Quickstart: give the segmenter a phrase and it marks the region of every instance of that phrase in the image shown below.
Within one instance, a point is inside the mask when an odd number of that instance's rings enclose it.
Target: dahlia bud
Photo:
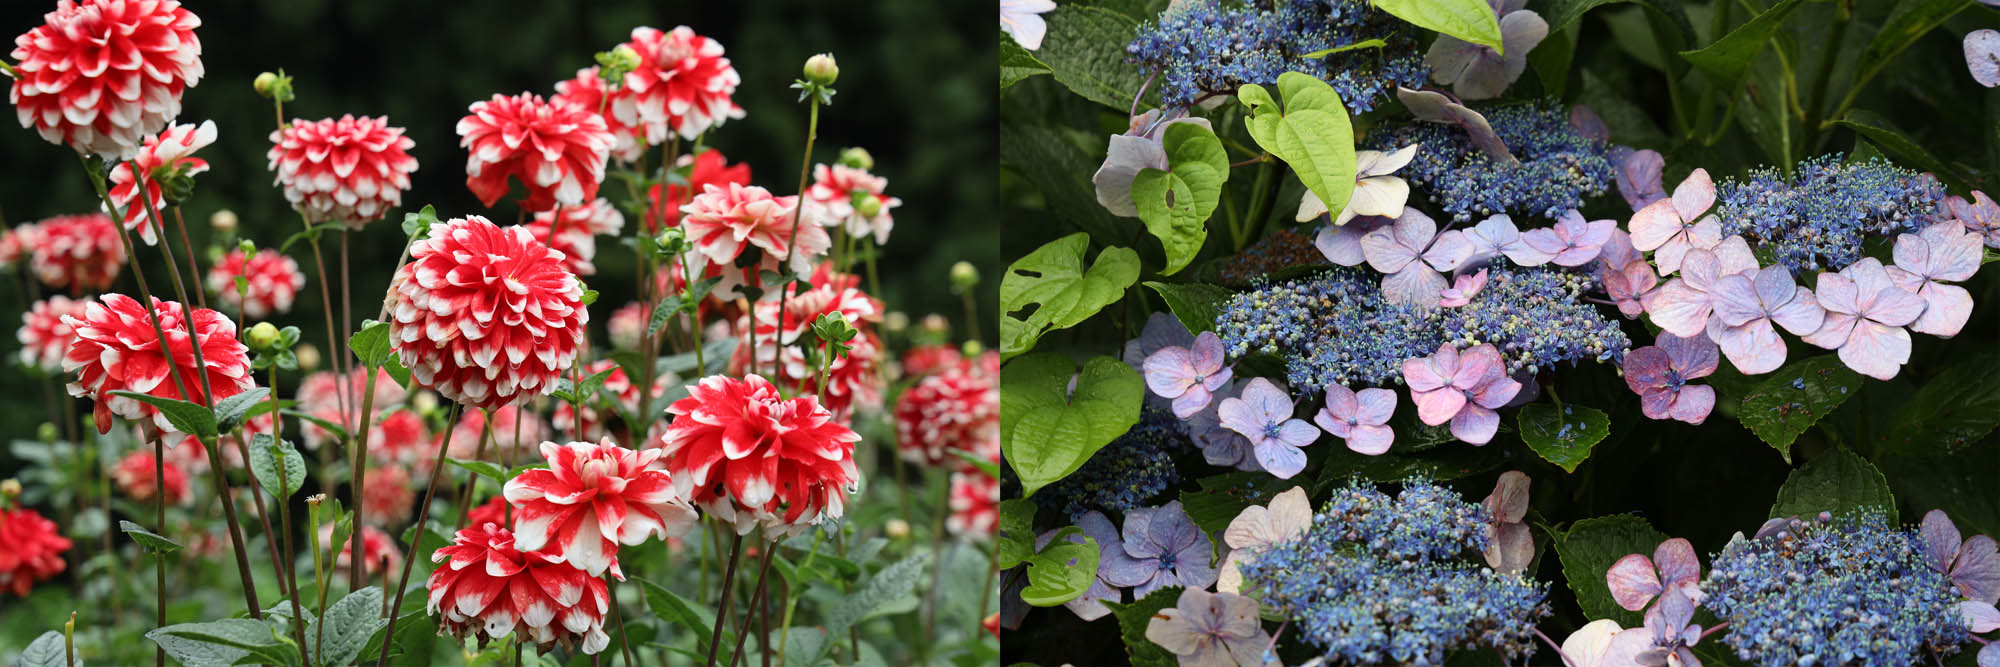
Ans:
[[[921,329],[926,333],[936,335],[943,335],[949,333],[950,327],[948,320],[940,314],[932,313],[924,317],[921,324]]]
[[[274,346],[278,344],[281,337],[278,328],[268,322],[259,322],[248,329],[245,335],[245,343],[254,351],[262,353],[270,352]]]
[[[260,73],[253,81],[253,87],[259,95],[268,99],[274,99],[280,102],[288,102],[296,99],[292,90],[292,78],[285,74],[282,69],[278,73],[266,72]]]
[[[898,540],[907,538],[910,532],[910,526],[908,522],[902,519],[895,519],[891,518],[885,525],[885,533],[889,538]]]
[[[899,333],[908,328],[910,324],[910,320],[908,315],[901,311],[891,311],[884,317],[884,326],[886,330],[892,333]]]
[[[11,499],[19,496],[22,491],[22,485],[17,479],[9,478],[0,482],[0,500]]]
[[[980,274],[974,265],[966,261],[959,261],[950,268],[950,279],[954,293],[963,293],[977,286],[980,280]]]
[[[615,89],[622,85],[626,74],[639,67],[642,63],[640,56],[630,45],[622,44],[609,51],[596,53],[595,59],[600,65],[598,75],[609,87]]]
[[[39,426],[37,435],[39,440],[44,443],[53,443],[59,439],[60,434],[56,424],[45,422]]]
[[[852,198],[853,207],[856,213],[863,218],[873,219],[882,212],[882,203],[879,197],[871,193],[863,192],[857,192]]]
[[[259,95],[267,98],[271,96],[273,87],[277,84],[278,76],[274,73],[266,71],[259,74],[253,81],[253,87]]]
[[[239,221],[238,215],[228,209],[220,209],[211,215],[210,224],[214,230],[227,232],[237,229]]]
[[[823,314],[815,320],[811,326],[815,335],[822,340],[837,343],[844,343],[853,339],[859,333],[851,324],[844,313],[836,311]]]
[[[252,255],[256,253],[256,245],[254,241],[249,239],[244,239],[239,241],[238,246],[239,250],[246,255]]]
[[[679,227],[669,227],[655,237],[654,241],[663,260],[669,260],[681,254],[687,250],[686,235],[685,230]]]
[[[983,345],[978,339],[972,339],[964,342],[962,346],[962,354],[966,357],[977,357],[983,353]]]
[[[828,86],[833,84],[839,75],[839,69],[835,60],[830,53],[821,53],[810,57],[806,62],[803,69],[804,78],[811,83],[822,86]]]
[[[321,360],[319,352],[314,344],[299,344],[293,351],[300,370],[309,372],[317,368]]]
[[[841,165],[866,171],[872,170],[874,163],[872,156],[865,148],[855,147],[850,147],[843,150],[838,160]]]

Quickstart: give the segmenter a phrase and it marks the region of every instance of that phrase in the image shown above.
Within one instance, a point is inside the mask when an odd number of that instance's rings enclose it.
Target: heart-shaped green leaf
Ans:
[[[1022,357],[1010,363],[1002,370],[1002,434],[1005,457],[1021,479],[1024,497],[1074,472],[1101,448],[1129,430],[1137,422],[1145,388],[1138,371],[1112,357],[1096,357],[1085,363],[1079,375],[1069,357],[1056,353],[1043,353]],[[1067,391],[1071,375],[1077,375],[1074,393]]]
[[[1022,599],[1030,605],[1047,607],[1065,603],[1078,597],[1088,590],[1097,574],[1100,555],[1099,547],[1094,539],[1085,536],[1082,543],[1070,542],[1067,537],[1081,533],[1077,527],[1069,526],[1060,530],[1046,547],[1027,560],[1029,586],[1021,591]]]
[[[1497,16],[1486,0],[1375,0],[1371,3],[1376,8],[1385,11],[1419,27],[1454,37],[1467,42],[1491,47],[1497,51],[1502,49],[1502,36]]]
[[[1773,518],[1794,516],[1808,518],[1823,512],[1841,513],[1847,510],[1866,507],[1882,510],[1890,525],[1897,524],[1898,512],[1893,494],[1884,475],[1869,461],[1850,451],[1841,448],[1806,463],[1791,473],[1779,490],[1769,516]]]
[[[1786,365],[1770,375],[1744,396],[1738,414],[1738,420],[1765,442],[1775,448],[1787,462],[1792,461],[1790,448],[1796,438],[1844,402],[1862,386],[1862,378],[1844,365],[1835,355],[1824,355]]]
[[[1546,403],[1534,403],[1522,407],[1517,416],[1517,423],[1521,437],[1538,455],[1571,473],[1590,456],[1592,447],[1610,434],[1610,419],[1604,412],[1589,407],[1568,403],[1559,406]]]
[[[1279,77],[1277,84],[1284,99],[1281,107],[1262,86],[1251,84],[1239,88],[1239,98],[1252,112],[1245,122],[1250,133],[1260,146],[1289,165],[1302,183],[1332,211],[1340,211],[1346,206],[1355,185],[1356,163],[1352,126],[1342,100],[1329,84],[1314,77],[1296,72],[1287,72]],[[1476,3],[1491,20],[1491,12],[1482,1]],[[1493,42],[1498,43],[1497,22]]]
[[[1010,264],[1001,284],[1001,353],[1008,358],[1029,351],[1043,333],[1076,325],[1122,297],[1124,290],[1138,279],[1140,264],[1137,253],[1127,248],[1107,247],[1086,270],[1084,256],[1090,242],[1089,234],[1077,233],[1051,242]],[[1019,316],[1015,313],[1031,308],[1032,312]]]

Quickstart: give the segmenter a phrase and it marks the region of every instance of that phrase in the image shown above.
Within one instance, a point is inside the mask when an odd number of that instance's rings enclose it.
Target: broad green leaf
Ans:
[[[1011,36],[1002,31],[1000,38],[1000,66],[999,87],[1003,91],[1022,80],[1035,76],[1053,73],[1051,68],[1040,60],[1035,55],[1019,45]]]
[[[1203,283],[1172,284],[1152,281],[1142,283],[1158,293],[1178,320],[1193,333],[1213,331],[1222,307],[1235,292],[1226,288]]]
[[[823,621],[830,636],[845,637],[849,627],[868,616],[875,608],[911,593],[919,581],[928,571],[931,554],[926,551],[914,554],[885,567],[848,595],[839,599],[824,610]]]
[[[1001,502],[999,506],[1000,515],[996,556],[996,569],[1010,569],[1034,554],[1033,520],[1037,507],[1033,501],[1023,498],[1011,498]]]
[[[1890,525],[1897,525],[1898,512],[1894,497],[1883,474],[1867,460],[1843,448],[1839,448],[1805,464],[1791,473],[1779,490],[1769,515],[1773,518],[1792,516],[1809,518],[1823,511],[1838,514],[1858,507],[1871,507],[1884,511]]]
[[[1196,525],[1209,534],[1220,535],[1234,518],[1249,506],[1267,504],[1273,496],[1300,484],[1295,480],[1280,479],[1261,471],[1237,471],[1199,479],[1200,490],[1182,490],[1179,495],[1183,508]]]
[[[1073,4],[1063,4],[1043,16],[1048,28],[1041,47],[1033,56],[1048,67],[1057,81],[1078,95],[1122,113],[1130,111],[1135,96],[1144,84],[1145,77],[1138,67],[1126,63],[1126,47],[1137,35],[1140,21],[1111,10]],[[1143,102],[1139,105],[1142,110],[1150,106]]]
[[[270,389],[262,387],[256,387],[217,401],[214,409],[219,433],[232,431],[246,419],[246,415],[269,396]]]
[[[1551,32],[1545,40],[1528,55],[1528,63],[1535,72],[1543,88],[1554,97],[1563,98],[1572,69],[1571,66],[1579,38],[1577,29]]]
[[[1653,528],[1645,519],[1635,515],[1622,514],[1580,520],[1570,527],[1554,545],[1561,562],[1565,578],[1586,618],[1594,619],[1611,618],[1626,628],[1640,625],[1640,614],[1621,608],[1611,596],[1605,576],[1611,565],[1624,556],[1635,553],[1650,555],[1668,536]]]
[[[1219,203],[1222,186],[1228,177],[1229,164],[1226,152],[1213,131],[1195,123],[1172,123],[1164,130],[1163,145],[1170,166],[1167,171],[1150,168],[1142,169],[1132,185],[1132,196],[1140,217],[1150,232],[1160,240],[1165,250],[1167,262],[1160,274],[1169,276],[1185,267],[1200,251],[1207,237],[1206,222]]]
[[[215,657],[233,652],[215,649],[235,649],[239,660],[245,656],[276,665],[294,665],[299,663],[299,648],[288,639],[279,637],[272,627],[255,620],[239,618],[229,618],[215,621],[177,624],[154,629],[145,635],[187,665],[212,664]],[[176,649],[187,650],[187,645],[162,641],[165,637],[206,645],[206,650],[196,650],[183,657]]]
[[[134,522],[120,519],[119,524],[121,531],[128,535],[143,548],[157,555],[165,555],[183,547],[173,540],[149,531]]]
[[[1030,350],[1045,332],[1074,326],[1123,297],[1125,289],[1137,281],[1140,265],[1137,253],[1127,248],[1111,247],[1104,249],[1086,271],[1084,256],[1090,242],[1089,234],[1078,233],[1067,236],[1045,245],[1012,263],[1003,278],[1001,289],[1001,353],[1009,358]],[[1018,318],[1015,313],[1032,307],[1032,312]]]
[[[1742,79],[1766,43],[1770,41],[1788,15],[1801,4],[1801,0],[1783,0],[1702,49],[1681,51],[1680,55],[1709,76],[1712,83],[1720,90],[1733,91],[1741,85]]]
[[[637,582],[641,585],[648,609],[656,616],[668,622],[685,626],[685,631],[695,635],[699,642],[698,646],[705,648],[713,630],[714,612],[700,604],[686,599],[666,588],[640,577]]]
[[[1941,455],[1953,453],[1981,440],[2000,425],[2000,383],[1992,380],[2000,375],[2000,355],[1988,353],[1957,359],[1944,371],[1917,390],[1902,407],[1888,428],[1879,431],[1877,437],[1884,450],[1913,455]]]
[[[278,412],[282,415],[293,417],[309,422],[333,434],[333,439],[337,441],[346,439],[347,431],[338,424],[332,421],[296,410],[288,409],[282,409]]]
[[[112,395],[128,398],[152,405],[165,415],[169,423],[176,429],[184,433],[199,436],[204,442],[211,441],[217,434],[217,425],[214,412],[208,407],[192,402],[160,397],[142,393],[127,391],[111,391]]]
[[[1497,16],[1486,0],[1373,0],[1374,7],[1387,12],[1421,28],[1451,36],[1470,43],[1488,46],[1498,52],[1503,49],[1501,32]]]
[[[495,481],[504,485],[510,478],[505,470],[497,464],[479,460],[471,460],[452,457],[446,457],[447,462],[452,465]]]
[[[1517,427],[1522,438],[1538,455],[1568,472],[1574,472],[1578,466],[1590,456],[1592,447],[1610,434],[1610,419],[1603,411],[1571,403],[1565,403],[1559,406],[1547,403],[1534,403],[1522,407],[1517,416]]]
[[[1777,450],[1787,463],[1791,462],[1791,446],[1795,439],[1844,402],[1862,386],[1862,378],[1844,365],[1836,356],[1829,354],[1787,364],[1764,379],[1743,397],[1737,418],[1762,440]]]
[[[1062,528],[1043,549],[1028,559],[1026,573],[1029,585],[1021,591],[1022,600],[1031,605],[1046,607],[1065,603],[1084,594],[1096,579],[1101,549],[1094,539],[1086,536],[1081,543],[1071,542],[1068,538],[1081,532],[1076,526]]]
[[[389,324],[370,319],[363,322],[363,327],[349,338],[349,346],[364,367],[372,369],[381,367],[393,353],[389,338]]]
[[[987,459],[984,455],[971,453],[961,449],[950,449],[947,453],[954,457],[959,459],[961,463],[981,472],[990,477],[996,479],[1000,478],[1000,466],[995,462]]]
[[[1940,509],[1946,511],[1959,525],[1966,535],[2000,535],[2000,493],[1993,493],[1993,471],[2000,469],[2000,442],[1990,438],[1981,446],[1965,448],[1949,456],[1886,455],[1880,461],[1882,470],[1894,485],[1895,492],[1913,508]]]
[[[25,650],[19,655],[16,664],[20,667],[68,667],[67,649],[62,632],[50,630],[43,633],[27,646]]]
[[[250,449],[250,468],[262,488],[282,500],[289,498],[301,488],[307,476],[306,465],[304,459],[289,440],[274,442],[269,433],[256,433],[253,437]],[[280,460],[283,464],[282,476],[280,472]]]
[[[1342,101],[1328,83],[1294,71],[1279,76],[1277,85],[1284,98],[1282,108],[1261,85],[1245,85],[1239,91],[1239,98],[1251,111],[1245,122],[1250,133],[1260,146],[1289,165],[1300,181],[1326,205],[1329,211],[1340,211],[1346,206],[1355,184],[1356,164],[1352,126]],[[1490,20],[1491,10],[1480,0],[1474,3]]]
[[[1894,128],[1885,117],[1865,109],[1855,109],[1849,111],[1833,124],[1854,130],[1896,158],[1933,174],[1955,190],[1962,191],[1971,189],[1971,180],[1952,165],[1941,160]]]
[[[1185,587],[1171,586],[1158,589],[1129,604],[1106,604],[1111,608],[1120,628],[1120,634],[1133,667],[1174,667],[1179,663],[1176,656],[1146,638],[1146,629],[1156,615],[1165,609],[1175,607]]]
[[[387,625],[387,619],[381,615],[384,594],[379,587],[369,586],[348,594],[327,608],[324,616],[311,620],[304,634],[315,657],[312,662],[316,665],[343,665],[353,663],[374,634]]]
[[[1073,395],[1066,390],[1076,367],[1068,357],[1058,353],[1043,353],[1020,358],[1008,364],[1002,371],[1002,434],[1005,457],[1021,479],[1024,497],[1076,471],[1098,450],[1129,430],[1137,422],[1146,387],[1138,372],[1112,357],[1096,357],[1086,362],[1076,382]]]

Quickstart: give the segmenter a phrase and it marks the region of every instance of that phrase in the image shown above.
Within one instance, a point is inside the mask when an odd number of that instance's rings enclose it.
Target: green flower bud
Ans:
[[[46,443],[52,443],[56,441],[60,438],[60,433],[56,424],[45,422],[39,426],[37,434],[40,441]]]
[[[891,311],[884,317],[884,326],[887,331],[894,333],[899,333],[908,328],[910,324],[910,320],[908,315],[901,311]]]
[[[803,68],[804,78],[811,83],[822,86],[828,86],[833,84],[839,75],[839,69],[835,60],[830,53],[821,53],[810,57],[806,62]]]
[[[268,71],[263,72],[256,76],[253,82],[253,89],[261,96],[267,98],[272,97],[274,88],[276,87],[280,79],[279,75]]]
[[[857,193],[853,198],[853,206],[856,213],[864,218],[872,219],[882,212],[882,203],[879,197],[868,193]]]
[[[950,329],[949,321],[943,316],[939,314],[934,313],[925,316],[921,322],[921,329],[926,333],[937,335],[943,335],[948,333]]]
[[[261,351],[269,351],[280,342],[281,335],[277,327],[268,322],[259,322],[248,329],[245,335],[245,342],[252,350]]]
[[[18,497],[22,491],[22,485],[17,479],[9,478],[0,482],[0,498],[11,498]]]
[[[953,293],[962,293],[977,286],[980,280],[980,273],[974,265],[966,261],[958,261],[950,268],[950,280]]]
[[[962,346],[962,352],[965,357],[977,357],[984,351],[983,344],[978,339],[972,339],[964,342]]]
[[[851,147],[843,150],[838,160],[840,164],[854,168],[871,171],[875,163],[871,155],[866,149],[858,147]]]

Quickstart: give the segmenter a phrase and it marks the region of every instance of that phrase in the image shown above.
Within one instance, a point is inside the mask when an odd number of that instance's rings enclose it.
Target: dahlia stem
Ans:
[[[154,436],[155,472],[156,530],[163,535],[167,533],[165,518],[166,495],[164,483],[164,437],[156,432]],[[164,554],[156,551],[154,555],[156,575],[156,627],[166,627],[166,579]],[[165,652],[163,646],[157,646],[156,651],[156,667],[165,667]]]
[[[340,309],[342,324],[342,340],[350,340],[353,334],[349,247],[350,230],[343,223],[340,239],[340,261],[341,295]],[[360,416],[362,433],[359,439],[365,448],[366,432],[372,420],[368,415]],[[349,365],[350,371],[354,366],[350,359]],[[336,354],[340,350],[334,350]]]
[[[269,545],[275,548],[279,543],[278,533],[273,530],[263,497],[263,491],[255,475],[247,475],[255,510],[261,526],[266,534]],[[274,548],[268,551],[271,557],[276,582],[281,596],[296,596],[295,578],[287,576],[287,569],[278,552]],[[244,438],[238,437],[236,443],[240,454],[247,464],[250,459],[250,453]],[[221,450],[222,444],[219,435],[215,448]]]
[[[697,303],[694,312],[688,315],[693,351],[697,364],[695,375],[700,376],[705,375],[706,371],[703,349],[705,345],[703,338],[701,323],[697,316],[699,312],[699,303]],[[684,256],[680,261],[682,267],[684,279],[684,289],[691,294],[694,282],[692,267]]]
[[[322,298],[322,308],[327,332],[328,354],[335,375],[336,403],[340,415],[338,423],[351,441],[353,431],[346,408],[349,396],[347,353],[336,339],[339,330],[335,326],[329,275],[312,221],[302,209],[294,209],[299,212],[309,245],[312,250]],[[358,503],[356,509],[357,513],[356,524],[361,525]],[[355,567],[357,576],[360,568]]]
[[[203,308],[207,308],[205,297],[205,289],[201,288],[200,272],[183,217],[180,205],[176,203],[172,210],[178,230],[183,242],[183,247],[190,267],[189,272],[195,283],[195,293],[198,305]],[[239,331],[241,323],[239,319]]]
[[[320,527],[320,509],[324,495],[317,495],[308,499],[309,507],[308,517],[309,541],[313,562],[313,572],[316,589],[316,617],[324,617],[326,590],[330,583],[322,549],[318,539]],[[316,656],[323,652],[324,623],[316,626],[312,651]],[[340,517],[334,517],[336,524]]]
[[[627,667],[632,667],[637,664],[634,660],[628,634],[622,618],[622,613],[616,591],[616,583],[608,571],[604,576],[610,604],[610,610],[619,635],[624,663]]]
[[[378,659],[378,667],[385,666],[393,640],[397,620],[401,614],[402,603],[414,563],[418,560],[415,548],[427,526],[429,511],[445,466],[444,458],[449,448],[454,429],[448,427],[433,460],[433,471],[415,523],[412,529],[410,542],[403,550],[407,555],[393,602],[387,615],[388,622],[384,632],[381,653]],[[447,414],[447,425],[455,425],[463,406],[455,401]],[[360,563],[364,554],[358,539],[350,562]],[[356,534],[360,533],[361,529],[357,520]]]
[[[358,444],[353,447],[351,470],[351,502],[355,525],[362,525],[363,508],[361,501],[361,490],[365,481],[365,458],[367,446],[367,425],[371,425],[375,383],[380,372],[371,368],[364,380],[361,406],[364,428]],[[407,261],[416,236],[409,235],[392,275],[391,286],[386,292],[377,320],[385,320],[394,294],[394,277]],[[365,573],[359,558],[351,558],[349,576],[350,590],[360,590]],[[351,536],[350,553],[359,554],[363,552],[363,541],[360,529]],[[340,387],[342,418],[345,425],[344,397],[347,389],[338,380],[335,386]],[[323,302],[326,294],[323,263],[321,267]],[[329,350],[336,360],[346,356],[337,349]],[[354,436],[350,431],[347,442],[354,443]],[[452,419],[446,425],[455,426],[456,419]],[[328,324],[331,332],[331,317],[329,313]],[[336,377],[342,377],[336,367]]]
[[[735,667],[743,661],[743,650],[750,631],[752,622],[758,615],[758,610],[762,606],[768,587],[768,574],[777,550],[777,542],[773,540],[765,543],[764,553],[748,606],[744,609],[744,619],[738,627],[736,646],[732,652],[731,667]],[[724,623],[725,619],[719,616],[717,620],[718,625]],[[768,645],[768,636],[761,642]]]
[[[289,510],[289,498],[284,495],[284,480],[288,479],[285,455],[274,456],[278,469],[278,480],[281,485],[277,494],[282,531],[282,561],[288,564],[293,562],[292,528]],[[281,566],[277,572],[280,585],[287,579],[291,580],[291,594],[289,598],[293,616],[292,620],[289,624],[301,650],[301,660],[304,667],[312,667],[311,655],[305,649],[306,643],[298,590],[295,577],[287,577],[286,573],[290,568]],[[274,365],[271,371],[272,380],[275,380],[276,369]]]
[[[718,656],[722,631],[731,610],[731,604],[734,597],[733,585],[737,568],[743,548],[744,537],[739,534],[734,537],[730,554],[722,581],[716,619],[711,635],[706,663],[707,667],[714,667]]]
[[[789,275],[792,256],[796,251],[796,242],[803,209],[803,201],[806,197],[812,161],[812,148],[817,135],[819,95],[809,95],[809,122],[803,154],[797,196],[798,200],[794,202],[794,217],[785,255],[779,269]],[[790,292],[788,278],[785,285],[779,287],[778,329],[775,333],[774,351],[782,346],[786,317],[786,306]],[[756,354],[753,310],[752,345],[751,365],[754,370],[756,363]],[[781,361],[778,354],[774,353],[772,376],[777,377]]]
[[[786,601],[780,624],[780,636],[777,648],[777,663],[783,666],[785,653],[788,646],[789,631],[798,596],[792,595],[788,585],[785,593]],[[823,538],[823,533],[815,529],[814,538],[800,567],[810,565],[816,555],[817,549]]]
[[[965,312],[966,322],[966,339],[972,341],[978,341],[982,339],[975,287],[966,289],[961,294]]]

